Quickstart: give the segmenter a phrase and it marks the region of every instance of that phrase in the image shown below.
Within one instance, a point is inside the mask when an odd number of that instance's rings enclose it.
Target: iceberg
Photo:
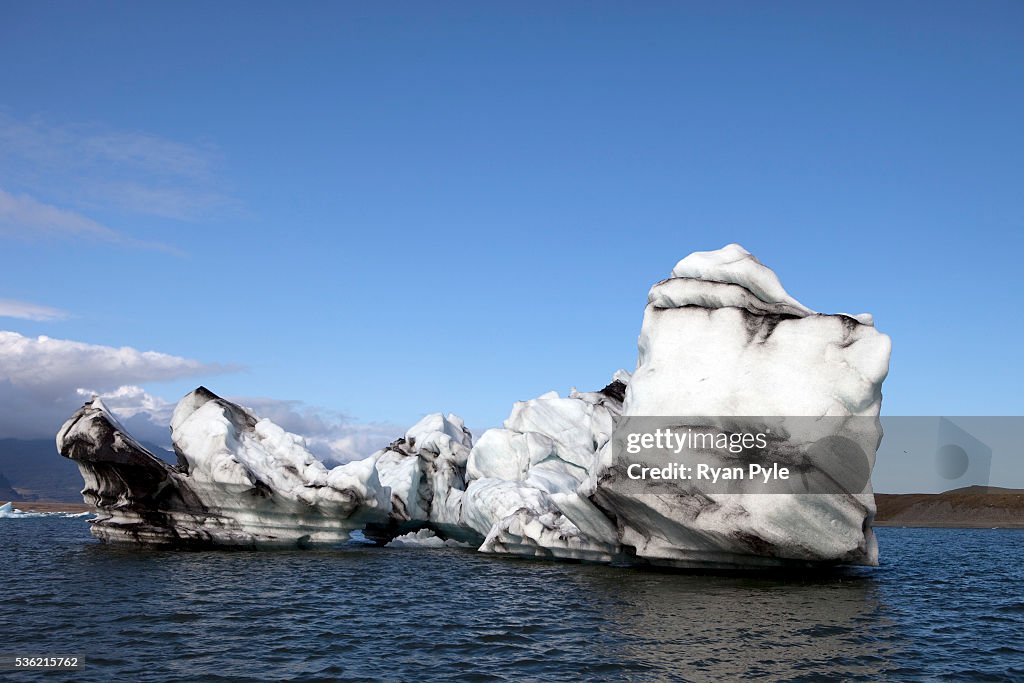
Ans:
[[[415,532],[411,532],[397,537],[387,543],[385,547],[398,548],[473,548],[473,545],[459,542],[451,539],[442,539],[433,532],[428,529],[422,529]]]
[[[178,461],[177,467],[163,462],[130,436],[98,397],[87,403],[63,425],[56,438],[59,452],[77,463],[85,481],[82,498],[98,511],[90,531],[101,540],[159,545],[209,545],[242,546],[300,545],[346,541],[351,530],[363,528],[370,521],[386,519],[390,506],[372,463],[360,461],[328,469],[306,449],[303,439],[200,387],[180,400],[171,419],[171,438]]]
[[[614,418],[620,414],[629,374],[619,370],[605,388],[597,392],[571,392],[565,399],[552,392],[528,401],[516,403],[503,428],[486,431],[471,451],[467,469],[467,485],[463,515],[464,524],[484,535],[481,552],[609,562],[620,554],[615,524],[586,496],[579,491],[599,462],[598,456],[611,438]]]
[[[789,445],[797,450],[807,471],[826,473],[836,465],[810,446],[835,434],[853,434],[870,471],[881,435],[880,421],[881,387],[887,374],[891,347],[889,338],[875,329],[870,315],[818,314],[788,295],[774,273],[738,244],[715,251],[694,253],[677,263],[670,277],[651,288],[639,338],[639,362],[626,391],[622,416],[760,416],[793,425],[817,425],[829,432],[790,433]],[[700,492],[660,495],[625,495],[599,483],[592,487],[592,499],[618,523],[621,542],[639,557],[661,564],[730,566],[835,563],[877,565],[877,544],[870,526],[876,509],[869,482],[862,490],[831,493],[771,493],[719,494]],[[611,450],[606,450],[594,476],[599,481],[611,465]]]
[[[76,518],[88,516],[91,512],[82,512],[78,513],[57,511],[47,512],[23,511],[13,507],[13,502],[8,502],[0,505],[0,519],[25,519],[55,517],[58,518]]]
[[[789,295],[773,271],[735,243],[715,251],[694,253],[677,263],[669,278],[651,287],[640,333],[635,371],[617,371],[603,390],[549,394],[516,403],[501,427],[485,431],[475,442],[463,420],[453,413],[428,414],[387,447],[364,459],[329,469],[309,453],[302,438],[201,387],[179,401],[170,425],[177,466],[162,462],[131,437],[99,399],[92,400],[67,421],[56,437],[59,452],[78,463],[85,482],[83,498],[97,509],[91,532],[104,541],[180,545],[300,545],[339,542],[357,528],[373,542],[399,547],[468,543],[485,553],[600,562],[696,567],[743,567],[877,564],[877,545],[870,527],[875,509],[869,478],[851,490],[812,494],[715,491],[681,487],[666,491],[623,490],[613,434],[623,421],[659,417],[695,421],[718,429],[739,419],[758,419],[780,428],[773,447],[806,478],[832,479],[836,468],[816,446],[837,434],[852,435],[869,477],[881,432],[878,418],[890,351],[890,339],[875,329],[870,315],[818,314]],[[787,418],[809,419],[812,427],[787,426]]]
[[[465,483],[466,466],[472,445],[472,437],[461,418],[453,414],[436,413],[424,417],[386,448],[373,454],[365,461],[375,467],[380,484],[390,490],[390,513],[386,524],[370,524],[365,533],[370,540],[386,541],[398,535],[429,527],[445,536],[465,541],[474,540],[474,534],[463,526],[461,516]]]

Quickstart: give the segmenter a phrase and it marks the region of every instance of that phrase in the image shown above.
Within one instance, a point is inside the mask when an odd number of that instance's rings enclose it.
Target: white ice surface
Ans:
[[[422,529],[415,532],[411,532],[397,537],[386,544],[386,547],[399,548],[443,548],[447,547],[464,548],[471,548],[471,545],[448,539],[443,539],[437,536],[434,532],[427,529]]]
[[[82,512],[78,513],[55,511],[46,512],[24,511],[14,508],[12,502],[7,502],[0,506],[0,519],[21,519],[44,518],[76,518],[90,516],[92,512]]]
[[[390,510],[389,491],[380,484],[373,463],[355,462],[328,469],[307,450],[304,439],[200,388],[181,399],[172,418],[172,444],[187,468],[183,472],[156,462],[124,430],[116,418],[98,398],[88,404],[63,426],[56,441],[62,454],[70,444],[91,444],[96,453],[78,461],[90,497],[104,500],[91,531],[108,541],[143,542],[194,541],[225,545],[284,545],[337,542],[347,539],[349,530],[363,528],[367,522],[385,520]],[[181,492],[181,496],[161,499],[158,515],[142,515],[133,494],[147,491],[146,480],[130,481],[139,468],[127,468],[115,475],[92,466],[93,459],[136,457],[152,472],[166,479],[166,485]],[[103,455],[111,450],[122,455]],[[110,502],[111,494],[121,498]]]
[[[277,505],[305,510],[314,515],[348,514],[357,508],[377,508],[385,512],[389,506],[386,494],[378,479],[374,468],[363,462],[354,462],[329,469],[306,448],[305,440],[301,436],[287,432],[269,420],[251,416],[256,423],[251,430],[239,429],[221,401],[209,401],[195,408],[191,398],[187,397],[175,412],[172,427],[172,442],[188,462],[191,484],[204,493],[203,500],[220,509],[230,509],[240,494],[259,486],[268,488]],[[182,409],[182,405],[192,408],[189,413]]]
[[[640,334],[638,364],[627,389],[622,413],[627,416],[790,416],[878,418],[882,383],[888,371],[890,339],[869,324],[871,318],[816,314],[788,295],[773,272],[736,244],[717,251],[692,254],[678,263],[671,278],[652,287]],[[870,487],[861,495],[713,495],[698,515],[680,498],[646,495],[608,498],[605,503],[617,517],[623,543],[635,548],[638,556],[648,559],[698,563],[705,560],[744,563],[753,538],[775,558],[817,561],[877,562],[877,549],[869,524],[875,509]],[[610,448],[602,454],[602,468],[611,465]]]
[[[474,443],[462,420],[454,414],[428,414],[391,445],[368,458],[329,470],[307,450],[304,440],[272,423],[194,392],[180,402],[172,418],[172,442],[188,466],[187,482],[202,501],[230,523],[223,532],[212,531],[206,522],[179,520],[186,533],[220,533],[216,540],[263,538],[333,540],[370,521],[429,526],[448,536],[460,530],[483,540],[483,552],[607,561],[628,555],[656,562],[695,564],[768,564],[785,561],[874,563],[878,555],[869,526],[875,507],[869,487],[860,496],[712,496],[711,505],[676,496],[625,496],[602,489],[602,476],[611,464],[610,438],[616,416],[878,416],[890,352],[890,339],[875,329],[870,315],[823,315],[809,309],[786,292],[776,274],[737,244],[715,251],[694,253],[677,263],[670,278],[651,287],[639,339],[635,372],[618,371],[612,379],[625,384],[625,402],[618,401],[619,384],[604,392],[549,392],[532,400],[517,402],[501,428],[487,430]],[[434,544],[441,539],[424,530],[395,539],[394,545]]]
[[[375,463],[377,475],[382,485],[390,490],[393,516],[401,521],[414,520],[455,527],[461,525],[462,498],[465,485],[465,469],[472,445],[472,438],[461,418],[453,414],[434,413],[423,418],[406,432],[402,439],[366,459]]]
[[[596,464],[599,451],[611,437],[613,417],[619,413],[622,404],[601,392],[573,392],[563,399],[554,391],[535,399],[516,403],[503,428],[486,431],[471,452],[467,469],[468,484],[464,500],[463,523],[485,537],[480,550],[490,552],[607,561],[619,552],[619,547],[614,526],[579,490]],[[628,374],[620,370],[615,379],[628,379]]]

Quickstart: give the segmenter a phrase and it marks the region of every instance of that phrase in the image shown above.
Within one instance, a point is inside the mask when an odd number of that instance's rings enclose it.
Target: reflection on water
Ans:
[[[880,529],[883,566],[814,576],[701,575],[489,557],[457,549],[385,549],[361,546],[316,551],[152,552],[103,546],[91,540],[82,521],[43,519],[0,524],[0,630],[5,636],[4,652],[75,653],[86,657],[87,669],[70,674],[47,674],[47,680],[230,680],[377,680],[381,679],[534,680],[564,679],[717,681],[753,676],[766,680],[819,680],[1024,679],[1024,597],[1024,531]]]
[[[879,592],[871,576],[838,573],[821,578],[763,579],[728,576],[689,576],[630,572],[623,576],[603,576],[589,588],[617,598],[606,606],[607,627],[622,644],[624,657],[660,674],[688,671],[693,679],[731,679],[746,675],[770,675],[788,679],[826,671],[834,676],[871,680],[898,654],[896,641],[879,643],[866,636],[869,629],[890,627],[881,608]]]

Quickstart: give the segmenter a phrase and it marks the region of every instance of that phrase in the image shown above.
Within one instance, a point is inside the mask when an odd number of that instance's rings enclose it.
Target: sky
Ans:
[[[618,368],[632,369],[647,290],[688,253],[738,242],[775,270],[790,293],[816,311],[870,312],[894,343],[882,412],[892,415],[1020,415],[1024,208],[1024,4],[996,1],[836,3],[158,3],[35,2],[0,4],[0,331],[0,436],[48,436],[92,392],[107,394],[115,407],[159,424],[179,397],[199,384],[240,399],[343,456],[388,441],[426,413],[456,411],[473,430],[499,425],[515,402],[555,390],[601,388]]]

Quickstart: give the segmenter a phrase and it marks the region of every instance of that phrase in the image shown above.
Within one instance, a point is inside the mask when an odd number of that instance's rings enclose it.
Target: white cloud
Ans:
[[[124,389],[128,385],[221,373],[235,368],[151,351],[144,352],[130,347],[110,347],[42,336],[34,338],[8,331],[0,331],[0,437],[37,438],[53,436],[59,427],[84,401],[78,390],[84,387],[89,393],[122,392],[119,407],[123,409],[135,404],[138,413],[148,412],[161,419],[158,402],[141,394],[131,395]]]
[[[206,144],[190,144],[143,132],[115,130],[101,126],[52,122],[40,117],[18,118],[0,107],[0,235],[31,239],[57,235],[105,241],[130,246],[173,250],[161,244],[135,238],[91,217],[101,210],[106,219],[136,225],[147,216],[187,221],[195,221],[238,209],[238,202],[225,192],[218,170],[223,160],[216,147]],[[125,215],[111,218],[110,213]]]
[[[319,407],[309,406],[300,401],[263,398],[242,397],[229,399],[248,408],[259,417],[270,419],[287,431],[304,436],[310,451],[327,462],[341,463],[362,458],[383,447],[405,433],[405,428],[389,423],[359,423],[342,413]]]
[[[13,195],[0,188],[0,234],[27,240],[50,237],[89,238],[123,245],[177,252],[174,248],[159,243],[136,240],[78,213],[44,203],[26,194]]]
[[[217,364],[210,364],[177,356],[151,351],[142,351],[129,347],[113,347],[40,336],[33,338],[9,331],[0,331],[0,379],[6,379],[16,386],[37,387],[71,386],[72,390],[84,386],[92,386],[107,390],[127,384],[151,381],[162,381],[203,374],[221,373],[236,368]]]
[[[98,196],[128,212],[186,221],[195,220],[201,214],[232,206],[233,202],[217,193],[195,188],[186,188],[170,186],[156,186],[132,180],[120,180],[116,181],[94,181],[89,187]],[[100,201],[92,204],[101,205]]]
[[[351,424],[331,435],[326,435],[320,440],[313,438],[311,442],[311,450],[327,460],[333,459],[334,462],[343,463],[364,458],[381,449],[405,434],[406,429],[393,424],[383,423],[364,423],[360,424]],[[329,453],[330,457],[322,456],[323,451]]]
[[[150,134],[127,131],[90,131],[80,128],[77,134],[74,130],[64,127],[64,146],[70,146],[85,154],[86,158],[95,158],[106,163],[128,166],[151,173],[183,177],[197,181],[208,181],[214,178],[213,169],[220,156],[214,148],[186,144]],[[47,125],[36,119],[33,127],[43,135],[52,135],[56,127]]]
[[[84,216],[43,203],[25,194],[16,196],[0,189],[0,232],[16,236],[32,234],[66,234],[95,237],[106,241],[117,241],[122,238],[118,233]]]
[[[152,444],[170,450],[169,425],[175,404],[155,395],[150,394],[141,387],[134,385],[125,385],[108,392],[101,392],[90,389],[80,388],[76,389],[77,401],[75,409],[98,395],[109,409],[113,411],[127,431],[142,442]],[[70,417],[71,411],[64,418]]]
[[[169,448],[169,422],[175,403],[149,392],[141,384],[188,377],[203,378],[235,368],[151,351],[145,352],[129,347],[110,347],[42,336],[34,338],[8,331],[0,331],[0,438],[52,438],[62,423],[85,402],[99,395],[133,435],[143,441]],[[247,407],[260,417],[267,417],[287,430],[305,437],[311,452],[328,462],[344,462],[363,457],[384,446],[405,432],[403,427],[385,423],[359,423],[339,412],[307,405],[299,401],[226,396],[230,400]]]
[[[0,299],[0,317],[5,317],[36,321],[49,321],[65,319],[69,317],[68,312],[58,309],[26,302],[7,299]]]
[[[140,415],[149,416],[155,421],[159,421],[169,426],[174,404],[162,398],[148,393],[141,387],[134,385],[123,385],[112,391],[106,392],[99,392],[89,389],[79,388],[75,391],[82,403],[90,400],[95,397],[101,398],[107,407],[114,411],[119,418],[130,419]]]
[[[158,184],[162,182],[210,190],[218,184],[217,169],[222,163],[222,155],[215,146],[207,144],[190,144],[143,132],[116,130],[101,126],[72,123],[57,123],[37,116],[22,120],[0,108],[0,148],[11,163],[8,172],[13,168],[21,169],[15,176],[26,182],[38,183],[46,176],[69,177],[84,181],[130,177]]]

